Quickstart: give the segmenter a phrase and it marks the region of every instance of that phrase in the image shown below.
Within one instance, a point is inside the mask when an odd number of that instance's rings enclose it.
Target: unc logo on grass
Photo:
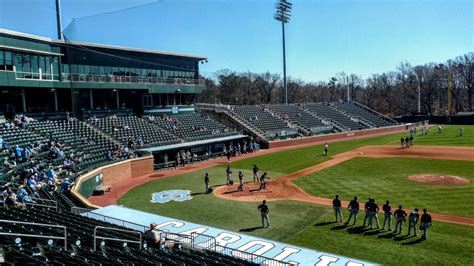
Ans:
[[[151,194],[152,198],[150,202],[153,203],[166,203],[170,201],[174,201],[181,202],[185,201],[190,200],[193,198],[190,194],[191,190],[167,190],[165,191],[157,192]]]

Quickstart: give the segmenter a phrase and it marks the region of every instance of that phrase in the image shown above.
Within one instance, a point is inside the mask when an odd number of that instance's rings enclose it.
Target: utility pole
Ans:
[[[275,14],[274,15],[274,19],[275,19],[281,22],[282,26],[282,33],[283,55],[283,79],[284,83],[285,99],[285,104],[288,104],[288,92],[287,88],[286,69],[286,58],[285,35],[285,24],[290,22],[291,17],[291,13],[292,5],[289,1],[285,0],[280,0],[276,3],[275,7],[277,10]]]

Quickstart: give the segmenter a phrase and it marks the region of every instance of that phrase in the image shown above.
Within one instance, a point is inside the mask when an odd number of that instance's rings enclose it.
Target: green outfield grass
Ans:
[[[433,159],[405,158],[383,158],[379,159],[369,158],[356,158],[313,174],[298,179],[293,182],[312,195],[324,197],[333,197],[337,193],[344,199],[349,200],[358,195],[360,202],[365,202],[369,196],[376,199],[381,206],[386,200],[390,200],[393,206],[401,204],[406,207],[413,208],[427,208],[432,211],[447,214],[474,217],[474,209],[472,205],[474,197],[474,163],[470,161],[439,160]],[[407,176],[415,174],[429,174],[452,175],[463,177],[471,180],[471,184],[459,186],[447,186],[422,184],[407,180]]]
[[[349,234],[345,228],[340,230],[331,230],[337,224],[330,224],[322,226],[314,225],[333,221],[334,213],[330,207],[316,205],[291,201],[277,201],[269,203],[271,211],[270,217],[271,227],[267,229],[258,229],[244,233],[251,235],[311,248],[318,250],[389,265],[437,264],[450,265],[467,265],[474,260],[474,227],[461,226],[435,222],[428,241],[408,245],[414,238],[398,241],[391,239],[378,239],[379,235],[386,235],[386,231],[375,235]],[[241,230],[260,226],[260,217],[256,208],[259,203],[252,203],[223,200],[215,197],[211,194],[200,194],[194,195],[192,200],[183,202],[171,202],[164,204],[150,203],[151,193],[171,189],[189,189],[196,193],[204,190],[202,178],[205,171],[197,171],[189,174],[154,181],[134,189],[121,198],[119,203],[127,207],[167,216],[237,232]],[[207,169],[214,183],[225,183],[225,177],[218,177],[222,169],[218,168]],[[359,216],[359,225],[362,216]]]
[[[247,234],[289,243],[337,254],[389,265],[413,264],[468,265],[474,261],[474,227],[462,226],[435,222],[428,241],[408,245],[415,239],[408,239],[399,241],[377,237],[386,233],[376,235],[350,234],[345,229],[332,230],[335,224],[316,226],[314,225],[332,221],[334,213],[330,207],[290,201],[270,202],[271,212],[270,216],[271,228],[245,232]],[[260,218],[256,208],[258,204],[219,199],[210,194],[195,194],[192,200],[184,202],[171,202],[164,204],[150,204],[151,193],[171,189],[188,189],[195,193],[202,193],[204,189],[204,173],[209,172],[212,185],[225,184],[225,163],[215,167],[177,176],[153,181],[132,190],[120,199],[118,203],[127,207],[238,232],[239,230],[260,226]],[[241,169],[249,180],[251,169],[255,162],[262,171],[268,171],[272,178],[296,171],[322,162],[331,158],[322,155],[322,145],[274,153],[231,163],[235,177]],[[439,145],[474,146],[473,140],[459,139],[455,133],[459,128],[447,125],[442,133],[435,133],[434,129],[426,136],[415,137],[415,145]],[[407,134],[395,134],[387,136],[334,143],[330,144],[330,155],[343,152],[367,145],[397,145],[401,136]],[[460,163],[451,171],[442,173],[457,174],[473,178],[472,171],[461,172],[465,164]],[[393,190],[386,190],[385,194],[375,195],[379,201],[386,198],[394,199]],[[465,127],[465,137],[474,135],[474,127]],[[468,209],[473,197],[462,198],[463,204]],[[384,175],[389,174],[385,167],[379,167]],[[332,196],[334,192],[329,191],[327,195]],[[406,205],[410,202],[407,195]],[[404,195],[405,191],[400,191],[400,195]],[[458,193],[454,189],[451,193]]]
[[[261,170],[266,170],[271,169],[271,171],[282,173],[291,173],[325,161],[330,159],[330,156],[321,156],[323,149],[323,145],[316,145],[307,147],[289,150],[243,160],[232,163],[232,167],[250,170],[256,163]],[[437,128],[431,128],[428,135],[416,135],[414,141],[414,145],[451,146],[459,146],[474,147],[474,126],[461,126],[444,125],[442,133],[438,133]],[[400,137],[404,137],[408,134],[402,133],[400,134],[394,134],[378,137],[330,143],[329,150],[329,155],[333,155],[355,149],[363,146],[374,145],[400,145]],[[464,127],[464,137],[459,137],[459,128]]]

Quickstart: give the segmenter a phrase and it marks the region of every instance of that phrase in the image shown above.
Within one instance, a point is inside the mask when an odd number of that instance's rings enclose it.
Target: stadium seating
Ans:
[[[236,131],[231,130],[207,116],[199,113],[187,113],[189,114],[171,115],[165,115],[157,117],[152,116],[146,117],[149,121],[159,126],[169,132],[187,141],[194,141],[206,139],[236,135]]]
[[[286,122],[275,114],[269,109],[261,106],[233,106],[231,111],[235,114],[243,118],[243,119],[267,134],[270,138],[274,137],[278,134],[280,136],[298,136],[298,130],[294,128],[290,128],[287,121]]]
[[[0,223],[1,232],[5,232],[35,235],[39,235],[45,238],[37,238],[25,236],[2,236],[2,241],[0,245],[0,255],[6,265],[25,265],[29,264],[50,265],[63,265],[67,264],[82,265],[114,265],[118,264],[133,265],[145,265],[149,264],[158,265],[257,265],[240,259],[223,255],[216,252],[198,249],[191,249],[191,247],[158,249],[149,247],[140,249],[137,243],[128,242],[128,243],[109,240],[97,240],[97,251],[93,251],[94,241],[93,235],[95,226],[101,226],[113,229],[131,230],[126,228],[105,222],[66,212],[58,212],[54,209],[44,208],[35,208],[23,209],[11,207],[7,208],[0,208],[0,219],[5,220],[66,226],[67,230],[67,249],[64,249],[64,242],[60,239],[53,239],[52,236],[60,236],[64,235],[63,229],[55,227],[42,227],[17,223]],[[100,236],[129,241],[139,241],[138,235],[133,233],[105,229],[100,231]]]
[[[382,117],[364,110],[361,108],[352,103],[335,103],[334,106],[339,109],[344,111],[345,112],[350,114],[351,116],[361,118],[367,121],[372,124],[376,127],[381,127],[393,125],[393,123],[386,119],[382,118]]]
[[[156,125],[149,123],[144,119],[133,116],[119,116],[113,115],[102,118],[90,118],[87,120],[89,124],[100,129],[125,145],[132,146],[131,143],[133,143],[133,147],[139,147],[143,148],[146,147],[168,145],[183,142],[183,140],[178,137],[167,132]]]
[[[314,129],[326,126],[320,119],[313,115],[308,112],[302,108],[296,105],[290,105],[269,105],[268,108],[279,115],[281,117],[286,118],[289,122],[297,123],[311,130]]]
[[[344,129],[349,131],[354,130],[358,130],[368,128],[368,127],[358,122],[352,120],[349,116],[344,114],[338,110],[334,108],[329,105],[320,103],[314,103],[310,104],[305,104],[305,108],[312,112],[313,112],[319,116],[323,117],[343,127]]]

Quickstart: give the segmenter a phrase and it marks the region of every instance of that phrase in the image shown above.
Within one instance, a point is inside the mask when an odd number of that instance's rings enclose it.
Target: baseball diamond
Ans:
[[[474,100],[473,1],[365,1],[299,0],[246,1],[56,0],[0,0],[0,265],[175,265],[312,266],[433,265],[474,265]]]

